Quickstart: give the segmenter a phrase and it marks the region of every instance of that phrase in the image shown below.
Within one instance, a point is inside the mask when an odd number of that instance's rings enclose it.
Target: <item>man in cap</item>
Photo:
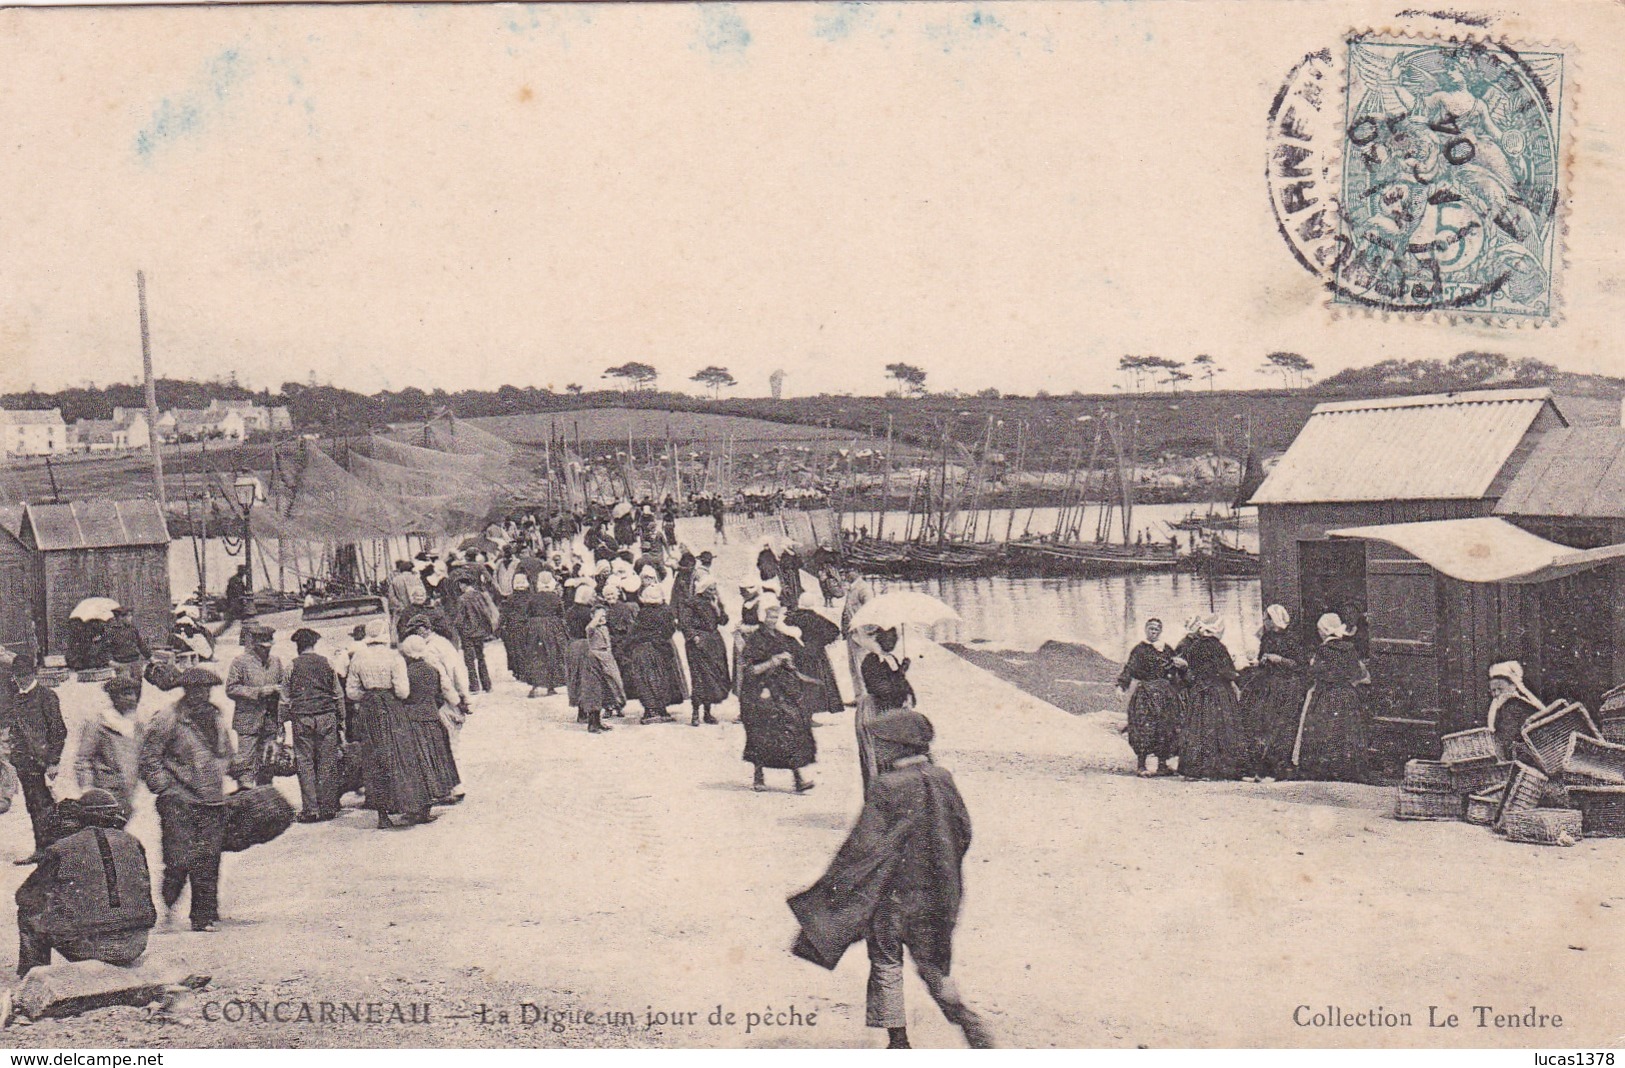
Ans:
[[[142,742],[140,764],[143,781],[155,797],[160,821],[164,870],[161,889],[166,906],[172,910],[189,882],[191,889],[190,918],[193,931],[212,931],[218,918],[218,882],[225,817],[224,779],[233,755],[232,734],[211,698],[213,688],[221,684],[218,675],[196,666],[182,673],[178,682],[184,692],[176,704],[159,712],[148,726]]]
[[[267,749],[275,744],[285,716],[281,701],[286,695],[286,673],[282,661],[270,652],[275,632],[263,625],[252,624],[242,627],[243,651],[230,664],[226,678],[226,695],[234,701],[232,728],[238,739],[238,755],[232,773],[242,787],[271,784],[273,777],[265,758]]]
[[[233,622],[251,619],[256,615],[256,608],[254,603],[251,573],[248,564],[244,563],[238,567],[235,573],[227,582],[225,590],[225,618],[221,632]]]
[[[16,863],[23,864],[34,862],[54,837],[54,802],[47,780],[55,777],[67,737],[66,729],[56,693],[38,682],[36,661],[31,654],[16,655],[9,668],[9,680],[0,689],[0,725],[9,737],[10,759],[18,777],[31,822],[36,852]]]
[[[972,1048],[990,1048],[992,1039],[980,1017],[965,1003],[950,975],[953,934],[963,891],[962,862],[971,840],[970,818],[950,772],[933,765],[928,750],[935,734],[929,719],[910,709],[881,716],[869,728],[880,772],[870,787],[857,823],[818,884],[788,901],[802,928],[792,952],[833,971],[848,946],[866,940],[871,967],[865,1016],[868,1026],[889,1030],[889,1048],[908,1048],[902,972],[905,948],[913,959],[918,974],[946,1017],[961,1028]]]
[[[297,654],[288,671],[287,686],[288,694],[287,713],[292,725],[294,758],[300,788],[301,811],[297,818],[300,822],[310,823],[335,819],[339,812],[340,783],[338,766],[341,716],[344,708],[344,696],[337,674],[328,659],[315,651],[320,636],[310,628],[300,628],[291,635]]]
[[[69,961],[96,960],[119,966],[131,965],[145,952],[149,931],[156,923],[146,854],[139,840],[122,829],[127,819],[116,797],[93,787],[80,797],[65,799],[60,806],[61,837],[45,848],[38,866],[15,893],[19,939],[18,976],[26,975],[33,967],[50,965],[53,949]]]
[[[426,595],[426,588],[421,577],[415,572],[410,561],[396,560],[396,570],[386,581],[386,595],[391,611],[399,615],[411,602],[411,595],[413,590]]]
[[[103,639],[112,665],[123,674],[138,680],[151,654],[150,648],[133,621],[129,609],[121,605],[112,609],[113,617],[106,626]]]

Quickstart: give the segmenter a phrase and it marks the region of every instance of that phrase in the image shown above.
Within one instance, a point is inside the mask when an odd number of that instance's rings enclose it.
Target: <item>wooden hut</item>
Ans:
[[[162,511],[154,500],[99,500],[54,504],[33,504],[25,509],[19,540],[35,556],[39,579],[39,638],[43,653],[63,653],[66,640],[66,623],[73,608],[86,597],[109,596],[131,610],[134,622],[150,643],[161,642],[172,624],[168,559],[169,536]]]
[[[24,543],[22,533],[26,512],[23,505],[2,505],[0,509],[0,645],[13,653],[37,649],[44,623],[44,606],[42,576],[36,554]]]
[[[1287,606],[1313,643],[1315,620],[1330,610],[1358,621],[1357,642],[1371,669],[1375,744],[1393,756],[1419,754],[1436,747],[1439,734],[1475,722],[1488,699],[1484,669],[1505,650],[1521,645],[1531,618],[1526,584],[1557,575],[1570,549],[1527,535],[1546,549],[1530,544],[1516,526],[1490,517],[1498,501],[1545,434],[1568,424],[1546,389],[1517,389],[1321,404],[1251,500],[1259,509],[1262,601]],[[1499,570],[1462,570],[1447,548],[1456,543],[1472,545],[1502,561]]]

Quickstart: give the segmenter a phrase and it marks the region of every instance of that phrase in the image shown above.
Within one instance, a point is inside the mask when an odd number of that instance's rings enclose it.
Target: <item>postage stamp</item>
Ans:
[[[1336,75],[1331,51],[1312,53],[1295,68],[1272,106],[1269,154],[1270,193],[1280,231],[1301,263],[1322,277],[1332,306],[1385,312],[1453,315],[1512,324],[1554,322],[1560,314],[1558,283],[1562,258],[1563,153],[1566,58],[1562,51],[1519,48],[1503,41],[1358,33],[1342,42],[1343,93],[1328,92]]]

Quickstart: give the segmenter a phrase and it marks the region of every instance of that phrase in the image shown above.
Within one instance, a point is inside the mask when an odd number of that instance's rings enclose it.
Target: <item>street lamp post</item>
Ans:
[[[252,599],[253,578],[252,565],[253,540],[251,522],[251,511],[259,496],[260,488],[258,480],[251,475],[244,473],[236,478],[233,484],[233,495],[241,509],[243,524],[244,558],[247,571],[247,587],[245,595]]]

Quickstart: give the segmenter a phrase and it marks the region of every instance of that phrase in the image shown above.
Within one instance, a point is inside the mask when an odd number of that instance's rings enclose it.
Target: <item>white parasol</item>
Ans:
[[[960,615],[951,607],[937,598],[914,591],[903,590],[885,593],[866,602],[853,617],[851,623],[853,627],[872,627],[884,629],[910,624],[931,627],[943,624],[963,622]]]
[[[114,610],[120,607],[119,603],[111,598],[101,597],[90,597],[79,602],[71,612],[69,618],[73,620],[86,621],[107,621],[112,619]]]

